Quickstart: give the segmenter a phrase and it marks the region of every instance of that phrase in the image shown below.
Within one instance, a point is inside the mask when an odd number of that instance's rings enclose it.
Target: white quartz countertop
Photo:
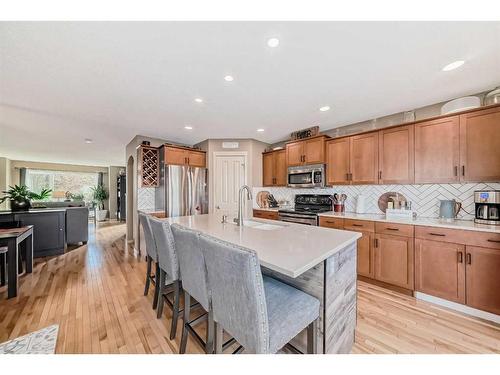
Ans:
[[[361,214],[345,212],[341,213],[331,211],[322,213],[318,216],[343,218],[360,220],[395,223],[422,226],[427,226],[463,230],[468,230],[495,233],[500,233],[500,226],[488,225],[474,223],[474,221],[468,220],[449,220],[433,218],[421,218],[417,217],[416,219],[386,219],[385,214]]]
[[[268,230],[260,229],[249,225],[240,227],[232,223],[221,224],[221,215],[207,214],[202,215],[178,217],[165,219],[172,223],[177,223],[183,226],[191,228],[219,239],[254,250],[258,255],[261,265],[275,271],[294,278],[305,272],[354,242],[362,235],[354,232],[317,227],[300,224],[280,222],[273,220],[257,219],[253,218],[251,221],[280,227]]]

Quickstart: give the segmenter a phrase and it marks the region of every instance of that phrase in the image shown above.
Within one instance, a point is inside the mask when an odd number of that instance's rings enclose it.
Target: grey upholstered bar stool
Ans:
[[[155,286],[153,302],[153,309],[156,309],[158,304],[159,294],[158,282],[160,271],[158,263],[158,256],[155,242],[152,233],[149,221],[149,215],[139,212],[139,221],[143,228],[144,236],[146,244],[146,251],[147,269],[145,286],[144,295],[146,296],[149,291],[150,283],[153,283]],[[151,275],[151,270],[153,261],[155,265],[155,276]]]
[[[206,270],[204,258],[200,248],[199,237],[201,233],[175,224],[170,227],[173,233],[177,251],[185,299],[184,302],[184,311],[182,336],[180,348],[180,354],[185,353],[187,343],[188,333],[192,334],[195,339],[204,347],[206,353],[213,353],[214,343],[214,324],[210,296],[208,290],[206,278]],[[207,335],[205,343],[191,327],[200,321],[202,316],[207,316]],[[190,300],[192,296],[208,314],[204,314],[190,322]]]
[[[256,353],[276,353],[298,334],[307,327],[307,353],[317,353],[317,323],[319,316],[319,300],[293,287],[269,277],[262,277],[259,260],[254,251],[225,242],[206,235],[200,234],[200,242],[207,269],[207,279],[212,301],[212,306],[216,327],[216,354],[221,352],[223,329],[232,335],[247,352]]]
[[[6,284],[7,262],[7,256],[8,248],[5,246],[0,246],[0,286],[5,286]]]
[[[159,296],[157,315],[158,318],[162,317],[164,301],[165,299],[170,307],[170,300],[166,297],[171,293],[166,293],[168,286],[173,285],[172,317],[170,333],[170,340],[175,339],[177,327],[177,322],[180,316],[180,294],[181,286],[179,266],[174,239],[169,223],[163,220],[153,217],[149,217],[149,221],[158,254],[158,260],[160,271],[160,275],[158,280]]]

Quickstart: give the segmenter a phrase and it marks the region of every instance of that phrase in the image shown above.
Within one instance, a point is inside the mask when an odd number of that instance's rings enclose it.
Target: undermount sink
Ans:
[[[244,219],[243,222],[243,226],[249,227],[262,230],[275,230],[280,229],[284,227],[284,225],[280,225],[264,223],[252,220]],[[232,222],[232,223],[236,225],[236,223]]]

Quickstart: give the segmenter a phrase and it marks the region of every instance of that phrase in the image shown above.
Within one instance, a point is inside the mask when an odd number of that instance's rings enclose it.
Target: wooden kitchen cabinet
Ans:
[[[368,232],[358,232],[362,234],[361,238],[357,240],[357,274],[365,277],[374,278],[374,255],[373,251],[374,235]]]
[[[263,186],[287,186],[287,175],[286,154],[286,150],[277,150],[279,151],[274,151],[263,153]]]
[[[350,170],[350,138],[341,138],[339,139],[331,140],[326,143],[326,170],[327,178],[326,183],[329,185],[334,185],[349,184],[350,182],[349,176]]]
[[[427,294],[455,302],[465,304],[466,300],[465,287],[466,280],[465,259],[465,246],[461,244],[449,243],[429,240],[415,239],[415,290]]]
[[[378,163],[378,132],[373,132],[350,137],[350,179],[352,184],[378,184],[378,174],[379,170]]]
[[[409,237],[393,235],[379,234],[375,234],[374,249],[374,279],[380,281],[410,290],[414,290],[414,250],[413,237]]]
[[[336,229],[344,229],[344,220],[343,218],[333,217],[320,216],[319,219],[319,226],[324,227],[326,227]]]
[[[422,122],[414,125],[415,137],[415,183],[453,183],[459,181],[459,134],[460,130],[459,123],[459,116],[453,116],[435,120]]]
[[[287,166],[296,166],[314,164],[321,164],[325,163],[325,146],[326,136],[317,136],[308,139],[289,143],[286,146],[286,152]]]
[[[500,314],[500,250],[496,249],[486,248],[471,246],[466,246],[466,304],[471,307],[490,312],[496,314]]]
[[[500,181],[500,108],[496,107],[478,111],[472,112],[460,115],[460,181],[469,182]]]
[[[253,212],[253,217],[266,219],[275,220],[279,220],[279,215],[277,211],[262,210],[254,209]]]
[[[406,125],[379,131],[379,143],[378,147],[379,157],[379,184],[410,184],[414,182],[414,125]]]
[[[186,148],[180,147],[168,146],[164,146],[164,160],[166,164],[175,165],[186,165],[196,167],[206,167],[206,153],[203,151],[194,150]]]

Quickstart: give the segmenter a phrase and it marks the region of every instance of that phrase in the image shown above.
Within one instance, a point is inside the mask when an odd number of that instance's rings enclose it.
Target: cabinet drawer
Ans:
[[[343,229],[344,227],[344,218],[332,217],[326,217],[320,216],[319,219],[319,225],[322,227],[327,227],[337,229]]]
[[[458,230],[452,229],[431,227],[417,226],[415,229],[415,237],[417,238],[437,241],[463,244],[471,246],[476,246],[496,249],[500,249],[500,234],[496,233],[481,232],[465,230]]]
[[[359,220],[349,219],[345,219],[344,222],[344,229],[348,230],[359,231],[371,232],[375,232],[375,223],[371,221]]]
[[[409,237],[413,237],[414,231],[414,227],[411,225],[399,224],[391,223],[375,222],[375,229],[376,233],[384,234],[397,235]]]
[[[274,220],[278,220],[278,212],[274,211],[257,210],[253,210],[253,216],[259,218]]]

